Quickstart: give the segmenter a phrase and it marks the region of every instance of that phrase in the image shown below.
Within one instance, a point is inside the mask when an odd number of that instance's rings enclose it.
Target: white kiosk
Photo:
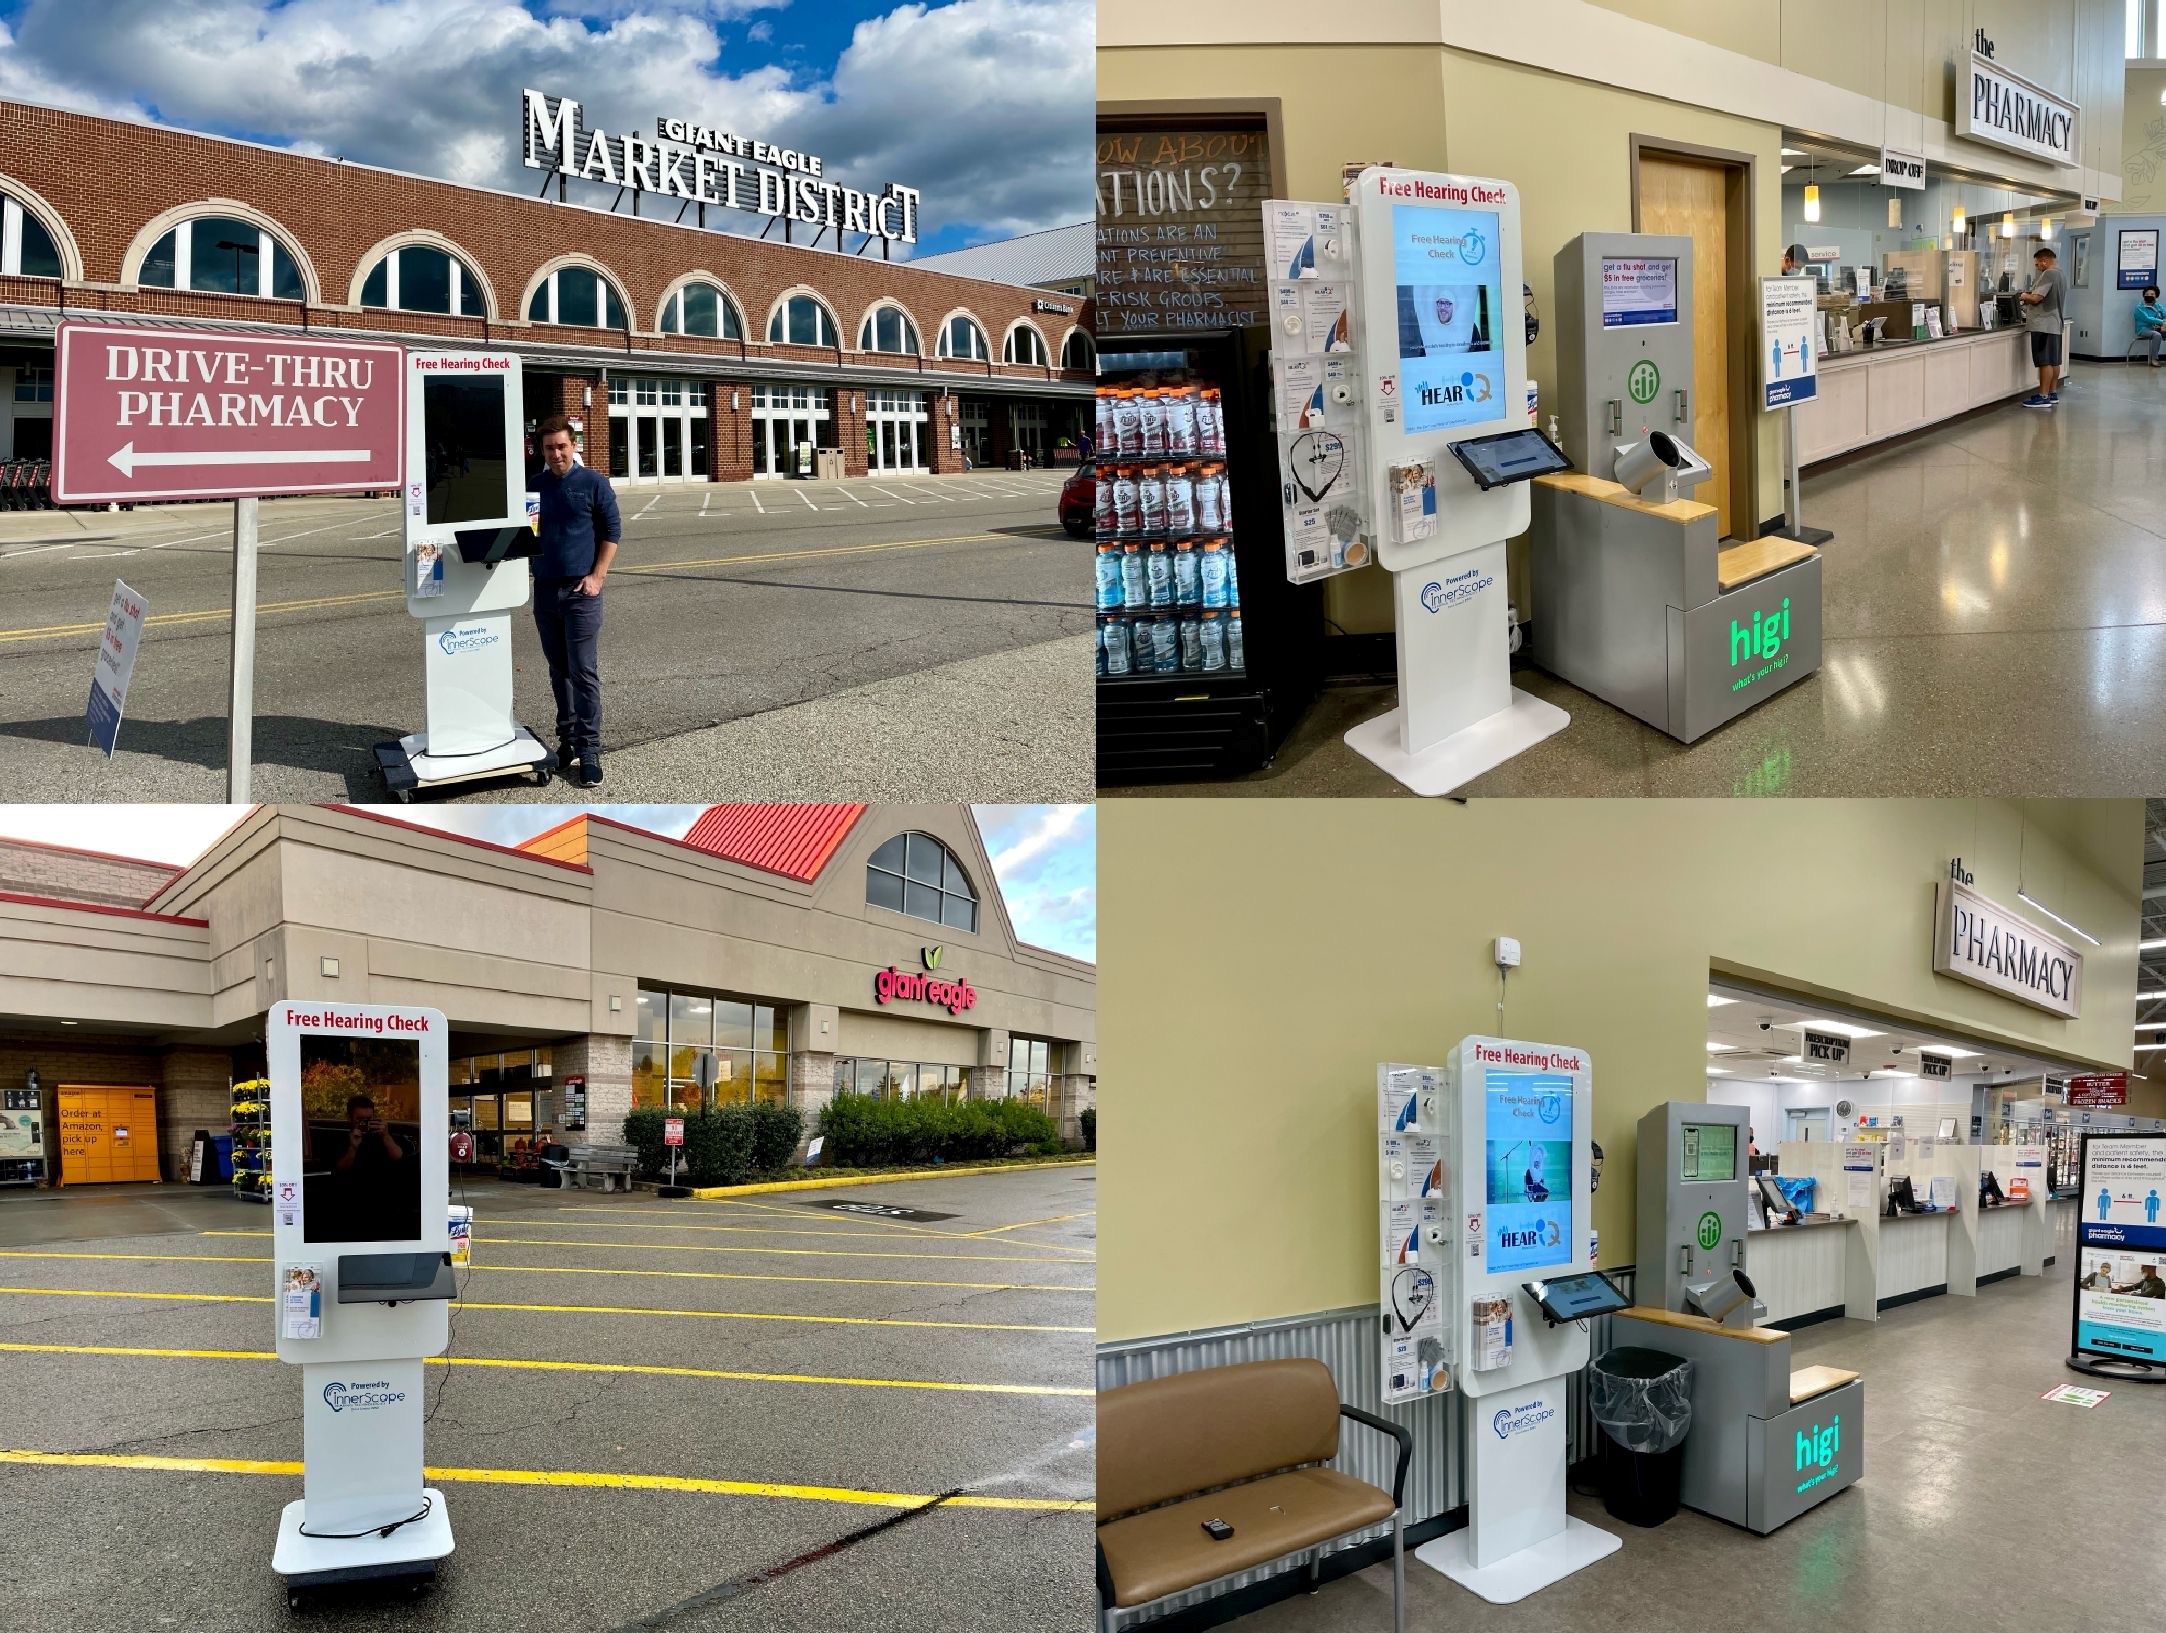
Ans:
[[[1415,1557],[1493,1603],[1512,1603],[1620,1549],[1621,1539],[1566,1514],[1567,1378],[1588,1364],[1591,1341],[1582,1323],[1548,1317],[1536,1289],[1591,1270],[1591,1064],[1583,1050],[1472,1035],[1462,1040],[1447,1061],[1446,1074],[1461,1175],[1459,1215],[1466,1244],[1459,1257],[1461,1291],[1453,1315],[1470,1479],[1468,1526],[1422,1546]]]
[[[275,1003],[268,1018],[278,1356],[302,1367],[305,1496],[284,1508],[272,1561],[295,1605],[312,1588],[377,1578],[409,1578],[425,1586],[454,1544],[443,1496],[423,1484],[424,1357],[442,1353],[449,1343],[449,1299],[455,1296],[448,1221],[447,1028],[436,1009],[295,1001]]]
[[[556,753],[518,723],[514,715],[511,614],[530,598],[534,533],[527,506],[521,361],[512,353],[408,353],[405,473],[401,502],[404,525],[404,583],[409,613],[424,624],[427,729],[374,748],[387,790],[403,804],[421,787],[521,775],[545,786],[556,766]]]
[[[1567,713],[1511,686],[1505,540],[1529,529],[1531,509],[1527,480],[1569,468],[1561,452],[1528,422],[1518,193],[1507,181],[1372,166],[1355,183],[1363,320],[1369,356],[1365,446],[1380,562],[1393,573],[1399,706],[1345,734],[1348,744],[1419,794],[1442,795],[1566,727]]]

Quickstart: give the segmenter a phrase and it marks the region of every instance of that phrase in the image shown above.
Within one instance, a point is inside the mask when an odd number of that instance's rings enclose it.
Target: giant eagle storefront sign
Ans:
[[[1939,881],[1933,970],[2071,1019],[2081,1012],[2083,959],[2081,953],[1985,897],[1954,876]]]
[[[2077,143],[2080,107],[2000,67],[1989,57],[1975,50],[1968,55],[1967,71],[1958,75],[1955,134],[2037,157],[2072,168],[2079,163]]]
[[[579,102],[529,88],[522,91],[524,165],[566,177],[623,187],[901,243],[917,242],[920,191],[891,182],[876,195],[826,179],[821,157],[683,118],[658,117],[654,137],[610,133],[585,121]]]

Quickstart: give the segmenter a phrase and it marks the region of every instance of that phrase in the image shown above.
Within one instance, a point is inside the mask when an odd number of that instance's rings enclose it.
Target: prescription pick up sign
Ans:
[[[391,344],[243,336],[70,321],[58,327],[52,492],[60,504],[250,497],[268,494],[354,492],[398,488],[403,440],[403,348]]]
[[[1818,389],[1814,341],[1817,290],[1815,280],[1794,277],[1761,279],[1761,356],[1764,410],[1783,408],[1814,398]]]

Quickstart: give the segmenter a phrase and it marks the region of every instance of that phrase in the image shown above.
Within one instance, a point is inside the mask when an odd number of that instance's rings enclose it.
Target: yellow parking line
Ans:
[[[1065,1286],[1054,1284],[1012,1284],[882,1278],[799,1276],[742,1272],[476,1264],[468,1268],[482,1274],[531,1273],[770,1281],[824,1285],[863,1285],[1005,1291],[1094,1292],[1094,1283]],[[0,1257],[52,1259],[80,1259],[149,1262],[201,1262],[262,1264],[274,1262],[270,1256],[236,1255],[160,1255],[31,1250],[0,1250]]]
[[[620,1230],[659,1229],[708,1233],[802,1235],[817,1238],[861,1237],[882,1239],[884,1232],[837,1227],[814,1229],[797,1229],[750,1224],[738,1225],[620,1223],[607,1221],[561,1221],[553,1228],[612,1229]],[[1051,1244],[1031,1243],[1031,1245],[1081,1260],[1093,1259],[1096,1255],[1085,1249],[1054,1248]],[[598,1210],[641,1214],[642,1218],[682,1216],[667,1210]],[[791,1209],[784,1216],[801,1219],[809,1216]],[[957,1234],[927,1229],[924,1234],[937,1236]],[[552,1228],[546,1221],[534,1228]],[[567,1208],[558,1211],[580,1211]]]
[[[572,1313],[764,1321],[861,1326],[897,1326],[956,1330],[1082,1334],[1095,1334],[1095,1326],[965,1322],[912,1318],[876,1318],[785,1313],[688,1310],[658,1308],[489,1302],[461,1299],[461,1308],[534,1313]],[[0,1284],[0,1297],[9,1294],[140,1299],[166,1301],[273,1303],[272,1295],[212,1294],[176,1292],[44,1288]]]
[[[423,1470],[424,1479],[444,1483],[478,1483],[666,1491],[779,1498],[907,1509],[938,1506],[1053,1512],[1093,1512],[1096,1504],[1087,1500],[960,1496],[942,1500],[933,1494],[908,1494],[856,1489],[609,1472],[430,1467]],[[102,1453],[62,1453],[0,1449],[0,1463],[204,1473],[298,1476],[304,1471],[300,1462],[172,1457]]]
[[[539,1239],[475,1234],[472,1239],[476,1245],[531,1245],[584,1248],[611,1251],[659,1251],[749,1253],[797,1256],[947,1260],[963,1262],[1030,1263],[1074,1262],[1047,1255],[1016,1255],[884,1253],[861,1250],[817,1250],[797,1248],[617,1241],[597,1242],[558,1238]],[[273,1232],[256,1231],[202,1231],[200,1235],[216,1237],[270,1237]]]
[[[982,1231],[962,1233],[965,1237],[980,1238],[998,1235],[1008,1231],[1030,1228],[1035,1226],[1095,1216],[1095,1210],[1084,1210],[1068,1214],[1027,1221]]]
[[[1095,1395],[1095,1388],[780,1374],[653,1365],[482,1357],[426,1357],[426,1364],[526,1370],[667,1376],[775,1383],[931,1390],[982,1393],[1085,1397]],[[0,1342],[0,1351],[10,1352],[190,1359],[279,1360],[275,1351],[68,1345]]]
[[[403,590],[391,590],[259,604],[258,614],[306,610],[376,601],[404,599]],[[96,634],[107,626],[102,622],[34,627],[0,631],[0,644]],[[230,607],[150,615],[144,621],[146,627],[167,627],[230,618]]]

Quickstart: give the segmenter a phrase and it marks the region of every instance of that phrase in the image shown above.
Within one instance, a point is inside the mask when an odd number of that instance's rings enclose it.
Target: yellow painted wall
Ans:
[[[2011,802],[1293,801],[1167,803],[1113,801],[1100,805],[1100,1339],[1113,1340],[1374,1302],[1375,1292],[1374,1068],[1381,1059],[1439,1063],[1459,1037],[1478,1032],[1575,1045],[1590,1052],[1606,1179],[1593,1204],[1605,1264],[1630,1263],[1636,1120],[1657,1102],[1703,1098],[1709,969],[2087,1064],[2126,1067],[2130,1058],[2142,821],[2138,801],[2081,803],[2042,816]],[[1986,895],[2013,906],[2019,884],[2105,940],[2086,957],[2084,1018],[2070,1023],[1930,971],[1934,885],[1959,854]],[[1492,938],[1518,937],[1525,951],[1500,1020]],[[1198,889],[1199,856],[1219,885]]]

